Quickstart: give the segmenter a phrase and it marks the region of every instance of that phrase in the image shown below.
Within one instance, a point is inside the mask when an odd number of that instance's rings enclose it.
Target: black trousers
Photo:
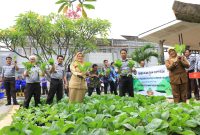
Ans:
[[[188,86],[187,95],[187,99],[190,99],[192,96],[192,90],[194,90],[194,92],[195,98],[199,98],[199,91],[196,79],[190,79],[189,77],[189,73],[191,73],[195,71],[193,70],[191,71],[189,71],[188,74]]]
[[[108,86],[110,85],[110,90],[111,94],[115,93],[113,94],[118,95],[117,90],[117,88],[115,82],[111,81],[108,82],[104,83],[104,94],[107,94],[108,90]]]
[[[104,82],[104,94],[107,94],[108,88],[109,83],[108,82]]]
[[[133,83],[133,79],[131,75],[130,77],[125,76],[121,76],[120,80],[119,81],[119,96],[125,96],[125,95],[127,92],[130,97],[134,97]]]
[[[21,91],[24,92],[25,88],[25,86],[21,86]]]
[[[95,88],[89,87],[88,88],[88,96],[91,96]],[[96,90],[97,94],[100,95],[101,91],[100,92],[100,87],[97,87]]]
[[[110,86],[110,91],[113,95],[113,93],[116,95],[118,95],[117,90],[117,86],[115,82],[113,81],[111,81],[109,82]]]
[[[49,93],[48,94],[46,103],[49,104],[51,104],[53,101],[54,96],[56,93],[57,102],[62,99],[63,95],[63,80],[55,79],[51,78],[50,86]]]
[[[11,78],[4,78],[4,86],[6,90],[7,102],[9,104],[11,104],[11,96],[13,99],[13,103],[16,104],[17,102],[16,97],[15,82],[15,78],[13,77]]]
[[[48,94],[48,90],[47,86],[42,86],[42,95]]]
[[[40,83],[28,83],[27,82],[26,87],[24,91],[25,97],[24,103],[24,107],[27,108],[29,107],[29,104],[31,100],[32,96],[34,96],[35,104],[35,106],[38,106],[39,102],[40,103],[41,89]]]

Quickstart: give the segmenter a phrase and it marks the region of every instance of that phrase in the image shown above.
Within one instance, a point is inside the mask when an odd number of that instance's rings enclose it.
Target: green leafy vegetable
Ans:
[[[123,134],[128,135],[173,135],[177,134],[190,135],[200,134],[199,124],[200,126],[200,119],[199,115],[200,109],[200,102],[194,100],[190,100],[188,104],[183,103],[175,104],[167,102],[165,97],[161,96],[144,96],[135,94],[134,98],[130,97],[121,97],[113,95],[99,95],[88,97],[90,96],[85,97],[83,104],[69,104],[67,97],[64,97],[61,101],[57,103],[56,101],[51,105],[45,104],[46,99],[42,97],[40,106],[35,108],[33,100],[31,103],[29,109],[21,108],[13,115],[13,121],[11,125],[3,128],[0,131],[0,135],[12,135],[18,134],[22,135],[27,134],[64,134],[78,134],[89,135],[93,134],[112,135],[119,135]]]
[[[186,45],[182,44],[181,45],[177,44],[175,44],[175,48],[174,48],[178,55],[182,55],[184,52],[186,48]]]
[[[128,67],[132,69],[134,67],[135,63],[133,60],[128,60]]]
[[[31,69],[34,65],[32,63],[28,62],[22,62],[23,65],[27,71],[31,71]]]
[[[99,75],[104,76],[105,75],[104,71],[101,70],[97,72],[99,72]]]
[[[119,70],[122,66],[122,61],[118,59],[119,60],[117,60],[114,62],[114,66],[118,68]]]
[[[88,62],[84,62],[83,64],[78,63],[78,67],[81,72],[85,72],[89,71],[89,70],[91,67],[92,63]]]
[[[44,63],[41,63],[40,68],[43,72],[46,71],[46,65],[48,64]]]
[[[50,65],[54,65],[54,59],[52,58],[51,57],[48,61],[48,62]]]
[[[106,69],[106,74],[109,75],[111,71],[111,69],[109,68]]]

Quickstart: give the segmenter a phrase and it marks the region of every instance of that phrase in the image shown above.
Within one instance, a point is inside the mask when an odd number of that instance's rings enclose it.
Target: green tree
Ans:
[[[27,50],[25,50],[27,45],[26,38],[23,34],[22,32],[18,31],[16,31],[15,27],[10,27],[12,28],[3,29],[5,30],[0,30],[0,42],[4,44],[5,44],[5,46],[1,46],[2,48],[6,48],[10,51],[15,53],[21,57],[26,58],[28,59]],[[23,49],[23,53],[19,53],[17,50],[17,48],[21,48]]]
[[[149,62],[151,57],[153,56],[157,58],[158,58],[158,54],[155,50],[154,51],[155,47],[149,44],[146,45],[139,48],[137,48],[133,51],[131,55],[132,55],[132,59],[138,63],[140,63],[140,61],[145,61]]]
[[[100,36],[102,39],[106,39],[110,27],[110,23],[106,20],[96,19],[83,18],[77,19],[71,19],[67,18],[63,15],[57,14],[51,14],[47,16],[42,16],[36,13],[32,12],[28,12],[24,14],[20,14],[16,20],[16,24],[12,27],[8,29],[0,30],[0,42],[5,44],[6,48],[20,56],[27,59],[31,52],[30,50],[35,49],[34,54],[37,55],[40,60],[44,62],[53,57],[53,55],[64,55],[65,59],[65,64],[68,64],[70,62],[77,51],[82,51],[85,53],[92,51],[96,48],[96,35]],[[22,52],[17,51],[18,48],[22,48]]]

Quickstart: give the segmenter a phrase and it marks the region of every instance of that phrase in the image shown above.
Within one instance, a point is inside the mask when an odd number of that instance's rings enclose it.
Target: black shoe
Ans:
[[[194,99],[199,100],[200,100],[200,98],[198,97]]]
[[[11,105],[11,103],[7,103],[6,106]]]
[[[19,105],[17,102],[12,105]]]

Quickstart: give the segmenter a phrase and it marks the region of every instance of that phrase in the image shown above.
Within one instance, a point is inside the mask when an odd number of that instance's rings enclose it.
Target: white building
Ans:
[[[127,49],[129,56],[134,50],[134,49],[145,45],[150,43],[151,42],[146,42],[137,38],[138,37],[130,36],[124,36],[119,39],[109,39],[109,43],[105,45],[99,40],[97,41],[98,49],[93,52],[90,53],[85,56],[86,61],[89,61],[94,64],[94,63],[100,65],[100,67],[103,63],[103,60],[107,60],[110,62],[112,62],[118,59],[120,59],[120,51],[122,48]],[[27,61],[29,61],[28,60],[17,55],[12,52],[9,51],[4,49],[5,50],[0,50],[0,66],[1,68],[4,63],[5,65],[5,60],[6,56],[12,56],[12,57],[16,56],[16,59],[20,68],[23,68],[22,62]],[[147,64],[147,66],[151,66],[159,64],[156,58],[152,57],[151,61]],[[34,48],[28,47],[26,49],[29,55],[34,54],[35,51]],[[158,45],[153,43],[150,44],[154,45],[156,50],[158,50]],[[17,50],[20,54],[22,52],[22,48],[18,48]],[[56,60],[56,55],[55,58]]]

